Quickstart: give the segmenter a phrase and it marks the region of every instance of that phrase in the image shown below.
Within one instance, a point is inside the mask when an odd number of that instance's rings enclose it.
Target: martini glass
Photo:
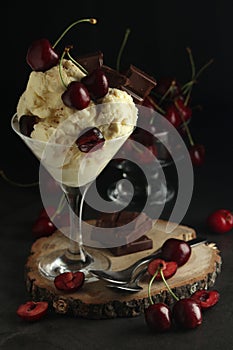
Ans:
[[[16,113],[11,120],[11,125],[13,129],[39,160],[41,165],[45,168],[52,177],[60,186],[62,193],[64,193],[69,209],[70,223],[69,230],[63,232],[68,238],[68,243],[67,247],[53,251],[49,254],[41,257],[38,262],[38,268],[41,274],[49,279],[53,279],[58,275],[64,272],[70,271],[74,272],[79,270],[84,272],[86,281],[91,281],[96,278],[88,272],[91,269],[108,269],[110,266],[110,261],[101,251],[101,249],[88,249],[83,245],[82,217],[83,207],[86,193],[93,182],[127,139],[132,131],[134,126],[129,126],[127,135],[106,140],[101,148],[96,146],[88,153],[79,152],[72,137],[64,139],[58,144],[59,131],[45,142],[28,137],[21,133],[18,120]]]

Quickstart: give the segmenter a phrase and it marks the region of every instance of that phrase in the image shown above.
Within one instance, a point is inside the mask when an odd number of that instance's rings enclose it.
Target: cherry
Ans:
[[[105,140],[103,135],[99,129],[95,127],[90,129],[89,128],[85,129],[81,135],[76,141],[76,143],[80,151],[86,153],[94,151],[103,147],[104,143]]]
[[[181,121],[177,108],[172,103],[167,109],[165,114],[165,118],[176,128],[177,128],[181,125]]]
[[[163,244],[161,248],[162,253],[161,254],[163,259],[169,261],[175,261],[179,267],[183,265],[189,260],[191,253],[191,248],[188,243],[183,240],[175,238],[168,238]]]
[[[20,132],[24,135],[28,137],[30,137],[31,133],[34,129],[34,125],[38,122],[38,117],[34,116],[23,115],[22,117],[21,115],[19,122],[19,126]]]
[[[41,216],[43,217],[39,217],[34,223],[32,227],[32,232],[35,237],[49,236],[50,235],[56,230],[56,227],[47,215],[47,217],[45,216],[46,217]]]
[[[56,210],[55,207],[51,206],[49,206],[47,207],[42,209],[39,214],[39,218],[46,218],[50,217],[55,214]]]
[[[48,39],[43,38],[38,40],[34,41],[28,49],[26,57],[26,61],[33,70],[37,71],[41,71],[43,72],[49,69],[58,64],[59,60],[59,56],[55,50],[55,48],[60,41],[63,37],[71,28],[79,23],[84,22],[88,22],[92,24],[96,24],[97,20],[93,18],[89,18],[87,19],[82,19],[74,22],[62,33],[53,46],[51,44]]]
[[[149,307],[145,309],[145,320],[148,327],[157,332],[162,332],[166,331],[170,329],[172,325],[172,314],[170,309],[165,303],[159,302],[161,303],[157,303],[149,305]]]
[[[194,299],[190,298],[183,298],[176,302],[173,308],[172,312],[175,323],[182,328],[191,329],[198,327],[202,322],[202,314],[200,305]]]
[[[81,81],[86,87],[91,95],[93,99],[98,99],[104,97],[108,92],[108,81],[106,76],[104,72],[101,68],[97,68],[89,74],[82,78]]]
[[[205,159],[205,149],[204,145],[198,144],[194,144],[189,148],[189,152],[192,163],[195,166],[200,166],[204,163]]]
[[[51,45],[48,39],[42,39],[34,41],[28,49],[26,57],[26,60],[30,67],[35,71],[41,71],[43,72],[49,69],[58,64],[59,60],[59,56]]]
[[[220,209],[216,210],[209,215],[207,219],[207,225],[210,230],[216,233],[218,233],[222,234],[229,231],[233,228],[233,214],[230,210],[226,209]]]
[[[197,302],[198,302],[202,310],[205,310],[213,306],[219,301],[220,295],[218,291],[216,290],[197,290],[196,292],[192,294],[191,298]]]
[[[75,109],[81,110],[89,106],[90,100],[90,96],[88,91],[84,84],[80,82],[76,81],[72,81],[67,87],[67,88],[61,97],[65,105],[71,108],[77,108]]]
[[[148,265],[148,273],[152,276],[155,274],[159,267],[160,268],[161,268],[165,279],[169,279],[170,278],[176,273],[178,266],[176,262],[172,261],[166,261],[162,259],[153,259]],[[162,280],[162,277],[160,272],[159,271],[155,278],[155,280],[159,281]]]
[[[175,99],[175,105],[178,111],[180,116],[181,122],[182,123],[189,120],[191,118],[192,114],[192,109],[187,105],[186,105],[184,100],[180,95],[179,97]]]
[[[60,274],[55,277],[54,282],[55,285],[57,289],[69,292],[74,292],[78,290],[84,283],[85,278],[85,274],[83,272],[79,271],[75,272],[65,272]]]
[[[35,321],[40,319],[47,313],[48,307],[48,302],[42,301],[37,302],[31,301],[26,302],[26,303],[19,306],[16,312],[18,316],[24,320],[31,321]]]

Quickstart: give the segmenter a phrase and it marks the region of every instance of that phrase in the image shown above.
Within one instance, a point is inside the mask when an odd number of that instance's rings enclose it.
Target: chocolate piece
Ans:
[[[153,241],[145,235],[143,235],[143,236],[136,240],[132,242],[125,245],[116,247],[110,248],[110,251],[116,256],[120,256],[137,252],[153,248]]]
[[[103,54],[100,50],[96,52],[77,57],[76,60],[80,65],[86,69],[88,73],[90,73],[96,69],[102,67],[103,63]]]
[[[128,80],[124,86],[122,86],[123,91],[124,90],[132,96],[136,103],[142,103],[145,98],[149,95],[151,91],[156,85],[156,80],[152,77],[138,68],[133,65],[130,65],[130,68],[127,74]]]
[[[103,213],[96,223],[96,227],[105,228],[104,230],[93,229],[91,236],[92,240],[98,241],[103,245],[107,247],[116,246],[122,246],[128,244],[137,240],[152,228],[152,220],[144,213],[121,211],[123,212],[111,213]],[[139,247],[140,242],[139,240],[138,247]]]
[[[124,85],[127,83],[128,79],[126,76],[120,73],[116,70],[109,67],[110,66],[103,65],[102,68],[108,80],[109,86],[112,88],[116,88],[121,89],[123,85]]]

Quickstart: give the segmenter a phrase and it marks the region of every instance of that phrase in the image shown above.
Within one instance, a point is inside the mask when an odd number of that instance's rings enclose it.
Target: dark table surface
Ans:
[[[27,323],[21,320],[16,314],[16,310],[20,304],[29,299],[24,282],[24,266],[34,239],[31,232],[31,227],[42,207],[41,197],[38,187],[21,188],[10,184],[0,178],[1,204],[1,223],[0,268],[1,283],[0,294],[0,348],[4,350],[32,349],[120,349],[145,349],[159,348],[164,350],[173,348],[180,349],[231,349],[233,345],[233,275],[232,271],[233,261],[233,231],[220,235],[209,232],[206,228],[205,221],[208,214],[214,210],[222,207],[232,209],[232,141],[231,137],[232,123],[226,121],[231,117],[225,116],[226,124],[220,133],[217,123],[213,123],[211,131],[204,123],[203,128],[199,130],[199,137],[206,143],[207,155],[205,164],[200,168],[194,169],[195,182],[192,200],[182,223],[193,227],[198,234],[206,236],[209,241],[215,242],[221,253],[223,263],[221,272],[216,281],[215,287],[220,293],[220,300],[215,307],[205,312],[203,324],[195,330],[183,331],[172,330],[163,334],[155,334],[149,330],[145,324],[143,315],[135,318],[124,318],[105,320],[88,320],[55,314],[51,312],[39,322]],[[8,155],[13,155],[13,161],[5,162],[5,170],[11,178],[24,182],[37,175],[37,161],[30,157],[25,148],[20,149],[21,141],[15,141],[18,147]],[[22,166],[15,171],[15,165],[19,163],[20,156]],[[29,159],[33,163],[34,169],[27,167]],[[213,119],[218,117],[220,113],[214,112]]]

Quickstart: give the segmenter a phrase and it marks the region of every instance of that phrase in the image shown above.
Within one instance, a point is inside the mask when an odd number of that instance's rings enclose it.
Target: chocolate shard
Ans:
[[[114,244],[114,248],[108,248],[116,255],[121,255],[152,248],[152,240],[148,239],[148,237],[141,239],[152,227],[152,219],[148,217],[145,213],[132,212],[126,211],[122,211],[115,213],[103,213],[97,221],[96,224],[97,227],[106,228],[106,230],[102,230],[99,233],[98,230],[93,230],[91,238],[96,241],[101,242],[102,245],[106,246],[110,246]]]
[[[128,254],[130,254],[145,250],[154,248],[153,247],[153,241],[145,235],[143,235],[143,236],[136,240],[125,245],[110,248],[110,251],[116,256],[120,256]]]
[[[116,88],[120,89],[128,82],[128,78],[124,75],[120,73],[116,70],[108,66],[104,65],[103,64],[102,68],[108,80],[109,86],[112,88]]]
[[[102,67],[103,63],[103,54],[101,51],[98,51],[91,53],[80,56],[76,58],[76,60],[80,65],[86,69],[88,73],[90,73],[96,69]]]
[[[126,83],[122,88],[124,90],[131,95],[136,103],[142,103],[146,97],[150,94],[151,90],[156,86],[156,82],[155,78],[154,78],[138,68],[133,65],[130,65],[129,72],[128,70],[127,75],[128,79]]]

